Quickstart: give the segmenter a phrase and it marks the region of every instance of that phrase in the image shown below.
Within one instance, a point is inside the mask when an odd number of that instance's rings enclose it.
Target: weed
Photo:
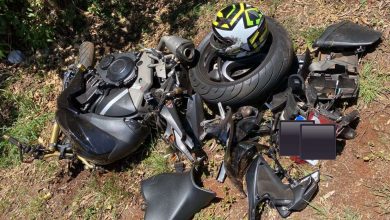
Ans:
[[[211,205],[206,208],[208,209],[204,209],[196,214],[195,214],[193,219],[196,220],[221,220],[226,219],[226,217],[222,217],[217,214],[214,210],[217,209],[218,204],[214,203],[211,204]]]
[[[93,0],[90,6],[87,8],[88,12],[89,12],[94,15],[101,16],[102,16],[102,5],[98,3],[100,2],[98,1]]]
[[[107,179],[103,182],[100,182],[99,176],[93,176],[90,181],[76,196],[72,204],[73,214],[74,212],[75,217],[82,215],[84,219],[97,219],[102,218],[102,216],[108,213],[112,215],[114,219],[118,218],[118,207],[121,202],[132,195],[124,189],[120,184],[120,182],[116,176],[112,176]],[[85,204],[88,207],[84,207]]]
[[[372,62],[368,62],[363,65],[362,71],[360,73],[360,92],[359,90],[360,97],[365,103],[369,103],[376,99],[380,92],[386,89],[387,88],[383,88],[383,84],[386,80],[387,78],[386,76],[379,73],[374,69],[374,65]]]
[[[337,219],[350,220],[361,220],[362,218],[361,214],[360,214],[356,211],[350,207],[346,207],[341,214],[341,216],[339,215]]]
[[[219,216],[215,216],[215,214],[214,213],[206,212],[208,213],[203,212],[199,212],[201,213],[197,213],[194,217],[194,220],[224,220],[225,218]]]
[[[297,166],[294,164],[292,165],[293,169],[291,169],[290,174],[293,178],[301,178],[313,173],[313,167],[311,165],[307,164],[303,164],[299,166]]]
[[[2,98],[8,100],[12,100],[12,102],[16,107],[17,111],[12,112],[12,115],[15,119],[11,126],[3,126],[2,131],[0,131],[1,134],[5,134],[5,133],[18,139],[22,142],[28,143],[30,144],[37,140],[40,132],[45,124],[49,119],[53,117],[53,113],[41,112],[40,106],[36,105],[33,100],[29,96],[25,95],[16,95],[6,90],[2,90]],[[6,141],[0,141],[0,167],[8,167],[19,163],[18,150],[16,146],[12,145]]]
[[[145,167],[147,167],[150,171],[148,175],[153,175],[166,172],[169,171],[168,163],[166,158],[158,152],[154,150],[152,150],[152,152],[150,154],[142,163]]]
[[[10,207],[12,203],[9,199],[10,198],[5,198],[7,197],[3,198],[0,201],[0,213],[6,213],[8,208]]]
[[[374,207],[378,207],[380,210],[380,214],[382,215],[386,215],[390,214],[390,185],[388,184],[382,183],[384,184],[377,184],[377,186],[376,187],[366,186],[368,188],[372,190],[372,194],[378,198],[377,202],[376,200],[374,206]]]
[[[0,43],[0,59],[2,59],[6,57],[6,52],[9,52],[11,49],[10,45],[7,43]]]
[[[374,161],[372,160],[378,159],[382,161],[386,161],[384,162],[390,161],[390,153],[386,152],[383,150],[378,151],[374,151],[371,149],[370,149],[371,151],[372,152],[365,157],[368,158],[369,161]]]
[[[272,0],[272,3],[270,9],[270,16],[273,17],[274,17],[277,10],[277,9],[282,2],[282,0]]]
[[[12,184],[14,185],[5,185],[1,187],[1,191],[0,192],[2,196],[0,200],[0,213],[8,213],[12,210],[15,205],[20,205],[23,207],[25,204],[24,199],[25,197],[28,193],[28,189],[27,187],[23,185],[21,186],[17,184]]]
[[[304,38],[308,47],[311,48],[312,46],[312,45],[317,38],[321,36],[325,29],[324,27],[312,27],[302,33],[302,35]]]
[[[59,169],[59,164],[57,160],[50,161],[36,160],[35,159],[34,164],[38,169],[38,172],[41,173],[45,174],[45,176],[49,177],[49,178],[54,176],[57,172]]]
[[[36,219],[40,217],[43,212],[44,212],[45,208],[46,201],[43,196],[39,195],[38,196],[29,201],[28,205],[22,210],[23,214],[27,216],[30,219]]]
[[[322,219],[328,219],[331,214],[331,209],[332,207],[330,203],[325,199],[321,198],[319,202],[313,203],[308,203],[308,207],[309,206],[314,209],[315,213]]]
[[[190,39],[194,37],[198,33],[198,29],[194,28],[195,22],[200,18],[212,14],[216,14],[216,1],[204,2],[194,2],[188,1],[188,2],[181,4],[174,8],[172,7],[169,12],[161,16],[161,20],[168,23],[172,32],[180,31],[182,37],[188,38]],[[177,27],[183,27],[180,29]]]
[[[97,213],[97,212],[96,208],[92,206],[93,207],[88,207],[85,211],[83,217],[83,218],[87,220],[92,219],[94,218]]]
[[[360,6],[360,8],[362,8],[366,6],[367,4],[367,0],[359,0]]]
[[[289,35],[291,38],[293,43],[293,47],[295,51],[299,48],[299,45],[297,45],[297,40],[300,38],[301,34],[298,27],[299,23],[299,22],[296,17],[290,16],[285,16],[281,22],[286,29],[289,34]]]

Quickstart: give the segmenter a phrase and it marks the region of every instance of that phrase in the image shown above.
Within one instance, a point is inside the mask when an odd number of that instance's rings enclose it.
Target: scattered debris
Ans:
[[[284,120],[312,120],[320,124],[335,124],[337,138],[345,140],[353,139],[356,135],[352,125],[359,117],[357,110],[346,114],[340,104],[356,99],[358,87],[358,65],[359,57],[365,50],[379,39],[381,34],[344,22],[330,27],[314,44],[320,48],[313,54],[307,52],[298,59],[298,72],[289,77],[288,89],[279,94],[275,94],[266,105],[273,113],[271,120],[262,124],[264,111],[262,107],[242,106],[236,109],[219,104],[219,114],[213,119],[205,119],[203,112],[203,103],[198,93],[193,94],[187,75],[189,70],[193,65],[195,54],[194,45],[189,41],[175,36],[163,37],[157,49],[146,49],[141,52],[129,53],[116,53],[105,56],[96,67],[79,65],[71,67],[65,75],[63,92],[58,100],[57,121],[65,138],[59,138],[57,128],[52,149],[59,151],[60,160],[69,154],[80,159],[84,164],[93,168],[113,163],[135,152],[152,130],[165,130],[164,139],[191,161],[193,167],[190,172],[182,172],[185,168],[179,164],[181,159],[175,157],[179,162],[175,173],[158,175],[144,181],[142,185],[142,189],[147,205],[144,219],[160,219],[163,213],[168,218],[188,219],[206,205],[215,197],[215,193],[201,189],[194,179],[195,170],[205,169],[204,162],[208,159],[201,147],[201,142],[206,138],[214,137],[224,147],[225,153],[224,162],[221,166],[237,188],[244,194],[242,179],[246,176],[247,192],[249,207],[249,219],[255,219],[258,203],[267,201],[274,206],[282,217],[287,217],[294,211],[299,211],[305,208],[318,190],[319,170],[299,179],[292,179],[278,161],[278,143],[279,121]],[[21,153],[29,153],[26,146],[14,139],[7,137],[20,148]],[[270,136],[270,146],[257,144],[261,136]],[[166,205],[177,207],[178,212],[174,213],[164,210]],[[271,167],[262,155],[267,155],[276,166]],[[161,194],[172,196],[167,202],[161,202]],[[48,200],[53,196],[49,191],[42,199]],[[224,176],[222,168],[218,179],[223,183]],[[336,192],[332,191],[324,196],[326,200]],[[48,152],[40,152],[39,156],[33,156],[36,160]],[[310,62],[312,54],[316,57],[317,62]],[[14,57],[13,62],[18,63],[23,60]],[[371,159],[367,156],[362,159],[367,163]],[[179,190],[184,198],[176,197]],[[338,44],[329,43],[330,38]],[[111,210],[113,206],[109,205],[105,209]],[[338,31],[344,34],[331,35]],[[307,161],[315,165],[318,161]],[[160,178],[163,183],[155,184]],[[366,36],[360,39],[355,36]],[[170,51],[164,52],[165,47]]]
[[[7,59],[8,61],[13,64],[18,64],[22,62],[25,58],[24,54],[19,50],[13,50],[8,54]]]

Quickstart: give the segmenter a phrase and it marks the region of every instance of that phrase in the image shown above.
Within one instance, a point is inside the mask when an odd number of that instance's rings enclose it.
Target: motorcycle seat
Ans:
[[[333,48],[338,48],[342,49],[351,48],[356,48],[362,46],[368,46],[373,44],[380,39],[381,33],[377,31],[371,29],[367,27],[356,24],[350,21],[342,21],[342,22],[329,26],[319,38],[313,43],[313,47],[326,48],[328,49]]]

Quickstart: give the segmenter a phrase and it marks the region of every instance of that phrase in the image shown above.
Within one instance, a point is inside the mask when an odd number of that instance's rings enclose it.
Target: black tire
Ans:
[[[215,51],[211,46],[209,41],[211,33],[201,42],[197,49],[199,52],[199,58],[195,67],[190,70],[190,79],[193,89],[200,94],[203,99],[210,103],[214,104],[220,102],[225,105],[236,106],[247,104],[252,104],[261,102],[266,100],[270,94],[287,75],[292,64],[293,58],[293,49],[291,41],[286,30],[278,23],[274,19],[267,17],[266,20],[270,34],[270,43],[268,52],[262,62],[251,72],[241,78],[231,82],[216,82],[207,77],[207,66],[211,59],[215,59],[216,55]]]
[[[93,66],[94,54],[94,45],[92,42],[84,41],[80,46],[79,51],[79,55],[78,59],[77,64],[80,64],[87,68],[91,66]]]

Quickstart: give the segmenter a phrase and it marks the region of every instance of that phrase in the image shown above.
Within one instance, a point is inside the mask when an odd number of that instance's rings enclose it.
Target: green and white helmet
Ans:
[[[218,12],[215,19],[212,23],[212,27],[213,33],[210,40],[211,45],[223,56],[231,58],[239,58],[249,56],[259,51],[266,41],[268,36],[268,31],[265,17],[257,8],[245,3],[236,3],[229,5]]]

